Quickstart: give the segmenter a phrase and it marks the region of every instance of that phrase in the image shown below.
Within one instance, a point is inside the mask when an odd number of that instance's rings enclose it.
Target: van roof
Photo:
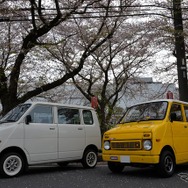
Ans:
[[[30,104],[34,105],[39,104],[48,105],[57,106],[70,107],[75,108],[90,109],[90,110],[93,109],[94,111],[94,108],[87,106],[78,105],[74,105],[68,104],[60,103],[46,102],[38,101],[36,102],[25,102],[25,104]]]
[[[144,102],[136,103],[133,105],[132,106],[138,105],[141,104],[149,103],[154,102],[161,102],[159,101],[163,102],[161,101],[166,102],[174,102],[186,104],[188,105],[188,102],[183,101],[175,99],[156,99],[154,100],[146,101]]]

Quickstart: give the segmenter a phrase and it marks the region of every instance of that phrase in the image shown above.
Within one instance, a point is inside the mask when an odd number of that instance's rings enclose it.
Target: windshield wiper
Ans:
[[[15,120],[6,120],[4,121],[0,121],[0,124],[4,123],[15,122]]]
[[[6,121],[0,121],[0,124],[7,123],[9,122]]]
[[[119,123],[119,124],[123,124],[128,123],[136,122],[136,120],[132,120],[128,121],[124,121]]]
[[[8,122],[15,122],[15,120],[7,119],[9,120],[5,120]]]

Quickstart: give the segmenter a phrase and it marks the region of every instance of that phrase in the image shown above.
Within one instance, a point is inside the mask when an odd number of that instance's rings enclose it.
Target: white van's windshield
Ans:
[[[5,116],[0,119],[0,123],[14,122],[18,121],[21,117],[27,110],[31,105],[32,104],[23,104],[19,105],[7,113]]]
[[[128,109],[125,115],[125,117],[123,121],[123,123],[130,122],[146,121],[149,120],[161,120],[165,118],[167,107],[168,103],[167,102],[159,101],[161,102],[156,102],[146,103],[138,105],[133,106]]]

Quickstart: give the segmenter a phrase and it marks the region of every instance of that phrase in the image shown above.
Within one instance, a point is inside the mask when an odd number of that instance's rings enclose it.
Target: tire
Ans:
[[[170,151],[166,150],[162,152],[160,157],[160,161],[157,167],[158,171],[158,172],[160,176],[165,178],[170,177],[174,174],[175,168],[175,160],[174,156]]]
[[[63,168],[67,166],[69,163],[70,162],[58,162],[57,164],[61,167]]]
[[[21,155],[17,153],[13,153],[13,152],[11,153],[7,153],[2,156],[0,160],[0,174],[4,177],[14,177],[20,175],[24,170],[25,168],[26,170],[26,163]]]
[[[124,169],[124,165],[118,162],[108,162],[108,168],[114,173],[121,173],[123,170]]]
[[[84,168],[94,168],[96,166],[98,158],[97,153],[95,150],[89,149],[85,151],[82,159],[82,164]]]

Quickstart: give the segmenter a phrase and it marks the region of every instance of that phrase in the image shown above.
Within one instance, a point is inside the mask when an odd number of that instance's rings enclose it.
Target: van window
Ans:
[[[32,104],[21,104],[19,105],[7,113],[2,119],[0,118],[1,119],[0,123],[3,122],[3,123],[10,122],[14,122],[19,120],[22,116],[28,109],[31,105]]]
[[[131,122],[140,121],[157,120],[161,120],[165,118],[167,107],[168,106],[167,102],[163,101],[158,101],[160,102],[145,103],[133,106],[128,109],[125,115],[124,119],[124,123]]]
[[[176,118],[175,121],[183,121],[182,113],[181,109],[181,105],[177,104],[173,104],[171,108],[171,113],[175,113],[176,114]]]
[[[188,123],[188,106],[184,106],[185,116],[186,116],[186,120]]]
[[[31,122],[34,123],[53,123],[52,109],[53,108],[49,106],[39,105],[37,106],[32,110],[30,114],[31,116]]]
[[[77,109],[62,108],[58,108],[58,123],[61,124],[80,124],[80,119],[79,110]]]
[[[93,119],[92,112],[89,110],[83,110],[83,116],[84,124],[91,125],[93,124]]]

